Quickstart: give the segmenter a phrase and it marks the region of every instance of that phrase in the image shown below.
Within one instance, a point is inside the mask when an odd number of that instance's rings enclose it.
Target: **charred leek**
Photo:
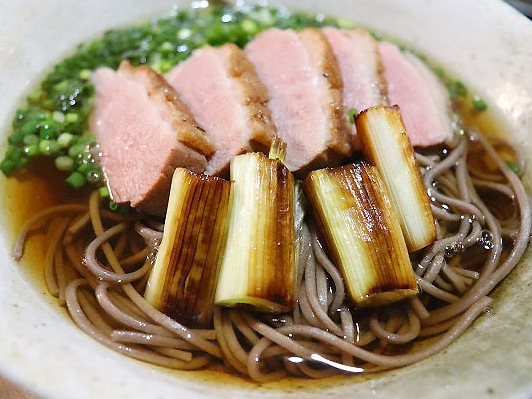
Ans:
[[[417,285],[400,225],[385,188],[375,167],[365,163],[359,163],[333,169],[323,169],[311,172],[305,180],[305,191],[309,199],[316,223],[326,250],[342,273],[349,296],[359,306],[376,306],[396,301],[417,294]]]
[[[378,168],[388,190],[393,207],[396,209],[409,251],[415,251],[428,245],[436,239],[436,230],[428,195],[415,160],[414,152],[397,106],[391,107],[378,106],[366,110],[360,113],[356,120],[356,128],[363,152],[370,162]]]
[[[195,174],[183,168],[179,168],[174,171],[163,237],[145,294],[146,300],[166,314],[190,326],[197,327],[206,327],[211,324],[214,305],[214,297],[229,226],[228,215],[231,183],[215,177]]]
[[[288,169],[277,159],[270,159],[259,153],[249,153],[232,158],[230,169],[233,185],[231,196],[230,224],[226,250],[216,293],[216,304],[225,306],[246,305],[263,311],[278,312],[290,310],[294,306],[296,269],[295,264],[294,195],[294,178]],[[271,158],[282,158],[283,148],[274,143]]]

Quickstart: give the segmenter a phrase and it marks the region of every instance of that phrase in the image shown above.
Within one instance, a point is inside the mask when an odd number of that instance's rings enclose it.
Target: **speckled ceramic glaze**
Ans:
[[[300,380],[289,384],[259,386],[231,381],[214,381],[213,374],[174,374],[119,355],[96,343],[76,328],[58,307],[39,289],[9,257],[7,228],[0,223],[0,373],[42,398],[204,398],[208,397],[287,398],[443,398],[532,398],[532,273],[530,251],[510,277],[494,292],[493,315],[484,315],[456,342],[445,351],[416,365],[375,376],[339,378],[316,384]],[[483,95],[530,157],[532,152],[532,23],[505,4],[494,0],[359,0],[285,0],[286,6],[350,18],[359,24],[383,31],[420,50],[465,80],[470,86]],[[167,13],[176,3],[172,0],[130,1],[124,0],[0,0],[0,125],[4,131],[18,103],[31,85],[55,62],[80,42],[91,38],[110,27],[120,26],[143,18]]]

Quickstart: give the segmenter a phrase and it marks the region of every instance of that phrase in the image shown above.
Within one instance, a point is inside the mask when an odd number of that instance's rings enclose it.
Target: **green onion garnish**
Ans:
[[[472,104],[474,108],[480,111],[486,110],[487,108],[487,104],[482,98],[478,96],[474,96],[474,97],[472,100]]]
[[[82,174],[78,172],[74,172],[66,179],[66,183],[71,187],[75,189],[78,189],[82,187],[86,183],[86,179],[83,174]]]
[[[354,108],[349,108],[347,112],[348,118],[351,124],[355,122],[355,117],[358,115],[359,111],[358,109]]]
[[[514,173],[519,174],[521,171],[521,169],[517,163],[513,161],[506,161],[506,164]]]

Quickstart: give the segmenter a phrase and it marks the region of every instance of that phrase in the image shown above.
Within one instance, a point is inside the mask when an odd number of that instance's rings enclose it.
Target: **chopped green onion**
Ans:
[[[41,140],[39,143],[39,150],[41,154],[46,155],[48,156],[57,154],[60,150],[60,146],[59,145],[56,141],[52,140]]]
[[[85,151],[82,153],[81,157],[82,163],[93,164],[96,162],[92,153],[88,147],[86,147]]]
[[[37,102],[42,96],[43,94],[43,90],[41,89],[37,89],[28,95],[28,100],[33,102]]]
[[[169,71],[174,67],[173,63],[167,60],[162,60],[159,64],[159,69],[161,73],[165,73]]]
[[[86,181],[84,175],[78,172],[74,172],[66,179],[66,183],[71,187],[75,189],[78,189],[85,185]]]
[[[105,187],[100,187],[98,191],[101,198],[110,198],[110,194],[109,190],[107,186],[103,186]]]
[[[6,151],[6,158],[10,158],[14,160],[15,160],[21,157],[22,155],[22,149],[16,146],[10,145]]]
[[[162,43],[159,49],[164,52],[170,52],[174,50],[174,46],[170,42],[166,41],[167,42]]]
[[[57,141],[60,147],[65,148],[70,146],[74,137],[72,134],[66,132],[59,135]]]
[[[191,37],[192,33],[190,29],[184,28],[185,29],[180,29],[177,33],[177,37],[180,39],[185,40]]]
[[[88,174],[92,169],[91,165],[90,165],[87,163],[82,163],[77,169],[77,171],[85,175],[86,174]]]
[[[521,173],[521,169],[517,163],[513,161],[506,161],[506,165],[515,173],[517,174]]]
[[[269,26],[274,24],[275,20],[272,14],[271,10],[270,10],[266,8],[262,8],[255,14],[258,21],[265,26]],[[287,17],[290,18],[292,17]]]
[[[52,119],[50,119],[40,126],[39,130],[41,138],[47,140],[56,137],[59,132],[61,128],[59,123]]]
[[[53,113],[53,119],[58,122],[60,123],[64,123],[65,121],[65,114],[61,113],[63,112],[56,111],[54,112]]]
[[[24,136],[23,141],[24,144],[29,145],[37,144],[39,142],[39,138],[37,135],[31,134],[29,135]]]
[[[338,26],[339,28],[344,29],[353,29],[355,26],[354,22],[350,19],[346,18],[341,18],[337,20]]]
[[[68,155],[73,158],[76,158],[81,156],[85,150],[86,146],[87,145],[81,144],[76,144],[74,145],[73,145],[69,148]]]
[[[358,115],[359,111],[358,109],[354,108],[349,108],[347,112],[348,118],[351,124],[355,122],[355,117]]]
[[[8,174],[13,172],[17,170],[18,168],[16,162],[10,159],[6,158],[0,164],[0,171],[1,169],[3,173]]]
[[[44,155],[49,155],[52,153],[50,152],[51,146],[51,140],[41,140],[39,143],[39,151]]]
[[[83,144],[86,146],[87,145],[94,143],[96,140],[95,136],[91,134],[83,134],[83,135],[79,137],[79,139],[78,143]]]
[[[438,65],[433,67],[433,72],[440,77],[444,77],[445,76],[445,72],[444,68]]]
[[[65,117],[65,121],[68,123],[75,123],[77,122],[79,118],[78,114],[71,112],[69,113],[67,113]]]
[[[18,160],[17,165],[18,168],[22,168],[28,165],[29,163],[29,159],[27,157],[23,157]]]
[[[25,136],[19,133],[13,133],[15,134],[11,134],[8,138],[8,143],[13,145],[22,143]]]
[[[26,122],[20,129],[20,133],[24,135],[33,134],[37,131],[38,127],[38,124],[34,121],[28,121],[30,122]]]
[[[40,154],[40,150],[38,144],[32,144],[23,147],[23,153],[28,157],[32,157],[36,156]]]
[[[257,25],[253,20],[249,19],[246,19],[241,22],[241,26],[243,30],[247,33],[251,34],[255,34],[259,31],[259,27]]]
[[[55,159],[55,165],[58,170],[65,171],[69,171],[73,170],[74,162],[74,161],[71,157],[67,156],[60,156]]]
[[[482,98],[478,96],[474,96],[474,97],[472,100],[472,104],[474,108],[480,111],[486,110],[488,106],[487,105],[487,104]]]
[[[18,109],[12,123],[13,128],[18,129],[21,125],[26,117],[27,117],[28,111],[24,109]]]
[[[384,36],[382,32],[378,31],[370,31],[370,33],[373,37],[375,40],[379,41],[383,40],[383,36]]]
[[[84,69],[80,71],[78,75],[79,77],[80,78],[84,80],[90,80],[92,76],[92,71],[88,69]]]
[[[448,84],[448,89],[451,99],[455,99],[460,96],[464,96],[467,95],[467,89],[465,85],[462,82],[458,80],[454,80],[449,83]]]

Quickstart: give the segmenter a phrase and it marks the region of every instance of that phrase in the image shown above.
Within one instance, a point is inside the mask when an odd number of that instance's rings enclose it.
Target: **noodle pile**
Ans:
[[[261,383],[292,376],[320,378],[344,372],[376,371],[408,365],[428,357],[448,346],[491,304],[489,293],[515,266],[524,252],[529,241],[531,218],[528,197],[519,177],[507,165],[497,152],[510,152],[522,172],[525,164],[519,152],[504,141],[468,132],[453,148],[434,153],[416,154],[432,203],[433,213],[437,224],[438,238],[435,243],[411,257],[420,290],[419,296],[409,301],[373,309],[354,309],[347,300],[342,279],[337,269],[325,255],[310,220],[303,223],[299,237],[298,300],[293,312],[279,316],[254,313],[240,309],[215,308],[213,330],[190,329],[153,308],[142,296],[162,233],[163,224],[141,215],[123,216],[105,210],[97,191],[92,194],[88,204],[62,205],[43,211],[26,223],[14,248],[14,257],[20,259],[27,232],[43,225],[47,227],[47,243],[45,258],[45,280],[50,293],[66,306],[74,322],[86,333],[111,349],[137,359],[165,367],[186,370],[209,367],[244,374]],[[87,242],[87,231],[95,239]]]

